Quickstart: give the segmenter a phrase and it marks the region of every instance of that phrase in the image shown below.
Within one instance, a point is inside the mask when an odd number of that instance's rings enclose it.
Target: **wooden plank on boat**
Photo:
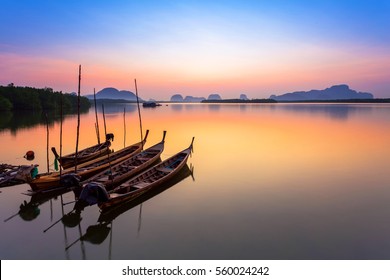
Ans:
[[[120,184],[124,182],[136,174],[142,171],[151,166],[160,159],[160,156],[164,148],[164,146],[166,131],[163,131],[163,139],[158,143],[150,147],[146,150],[139,153],[111,167],[112,175],[107,174],[107,170],[101,172],[87,179],[84,183],[87,183],[95,181],[102,183],[107,190],[111,190]],[[145,160],[139,160],[140,158]]]
[[[109,192],[110,196],[107,201],[98,202],[98,206],[102,211],[107,212],[111,211],[123,203],[131,201],[144,194],[152,190],[160,187],[169,180],[173,178],[179,171],[179,170],[185,166],[188,158],[191,153],[194,140],[193,136],[191,144],[188,148],[176,154],[162,162],[138,175],[135,177],[116,187],[116,188]],[[166,168],[168,164],[174,168]],[[114,196],[115,193],[120,195],[117,197]],[[159,173],[155,171],[163,171]]]
[[[163,167],[159,167],[155,169],[158,171],[160,171],[165,173],[169,173],[173,171],[173,169],[171,168]]]
[[[97,158],[93,160],[83,163],[78,166],[78,170],[76,175],[81,177],[81,180],[85,180],[102,171],[106,171],[110,164],[116,164],[122,162],[140,152],[144,144],[145,144],[148,133],[148,130],[143,141],[129,146],[118,151],[111,153],[109,160],[106,156]],[[32,189],[32,190],[37,191],[42,191],[54,188],[63,187],[60,180],[60,174],[61,173],[57,172],[52,174],[44,174],[33,179],[31,178],[27,181]],[[73,168],[61,170],[63,176],[74,173]]]
[[[132,188],[136,188],[138,189],[143,188],[151,184],[149,183],[144,182],[141,182],[137,183],[138,184],[132,186]]]

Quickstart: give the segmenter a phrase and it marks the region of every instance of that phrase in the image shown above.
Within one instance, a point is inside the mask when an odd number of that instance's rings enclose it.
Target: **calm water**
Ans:
[[[126,206],[99,226],[99,211],[96,205],[86,208],[79,217],[72,217],[56,224],[45,233],[45,229],[52,225],[73,208],[74,193],[70,192],[40,200],[23,194],[30,188],[25,184],[0,189],[0,214],[1,218],[0,259],[390,259],[390,148],[390,105],[325,104],[229,105],[171,104],[168,106],[142,109],[143,128],[150,130],[147,147],[161,140],[163,130],[167,130],[166,145],[162,160],[187,147],[195,135],[194,152],[181,176],[163,191],[138,203]],[[44,124],[20,125],[9,128],[3,119],[1,132],[0,161],[15,164],[28,164],[23,156],[27,150],[34,150],[41,172],[46,171],[46,128]],[[140,139],[137,109],[132,105],[106,106],[106,130],[115,134],[113,145],[115,151]],[[96,143],[94,109],[81,118],[80,148]],[[64,153],[74,152],[77,117],[68,116],[64,123]],[[59,122],[51,122],[50,127],[50,145],[59,148]],[[28,212],[19,214],[19,206],[25,201],[36,203]],[[126,106],[126,141],[124,137],[123,110]],[[102,115],[99,111],[99,127],[104,130]],[[53,165],[53,154],[49,162]]]

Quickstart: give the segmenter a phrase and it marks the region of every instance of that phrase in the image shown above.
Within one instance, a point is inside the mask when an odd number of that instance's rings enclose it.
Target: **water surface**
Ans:
[[[73,209],[73,204],[63,204],[74,200],[74,194],[69,192],[37,202],[30,212],[18,215],[19,207],[25,199],[27,204],[32,198],[23,194],[30,188],[25,184],[0,189],[0,215],[3,221],[0,248],[0,259],[390,259],[390,195],[388,167],[390,163],[390,106],[385,104],[261,104],[252,105],[231,104],[171,104],[155,108],[141,108],[143,130],[150,129],[146,148],[161,140],[163,130],[167,131],[166,144],[162,160],[187,147],[195,135],[194,152],[188,163],[188,167],[172,184],[134,204],[124,206],[122,210],[97,227],[100,213],[97,206],[88,207],[77,217],[56,224],[45,233],[43,231]],[[27,150],[35,150],[36,157],[33,163],[38,163],[42,172],[46,171],[46,126],[42,123],[31,126],[14,128],[1,127],[0,161],[15,164],[29,163],[22,157]],[[115,150],[139,141],[140,137],[137,108],[132,103],[106,106],[106,130],[115,134],[113,145]],[[96,143],[94,109],[81,117],[80,149]],[[77,117],[67,116],[63,126],[63,152],[68,153],[75,151]],[[50,146],[59,147],[59,124],[57,120],[51,123],[49,129]],[[87,232],[88,227],[98,230],[98,238],[79,238]],[[99,108],[99,125],[102,136],[104,129],[102,112]],[[126,140],[124,134],[123,108],[126,108]],[[54,158],[50,153],[51,169]]]

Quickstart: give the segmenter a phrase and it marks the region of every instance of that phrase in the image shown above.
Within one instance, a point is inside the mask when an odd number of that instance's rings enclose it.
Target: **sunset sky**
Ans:
[[[373,93],[375,97],[390,97],[390,1],[349,1],[341,0],[317,1],[313,0],[289,1],[243,0],[229,1],[54,1],[0,0],[0,85],[14,84],[18,86],[51,87],[55,90],[67,92],[77,91],[78,64],[82,64],[82,94],[91,94],[94,88],[98,91],[106,87],[134,91],[134,79],[137,79],[139,94],[144,99],[152,98],[167,100],[174,94],[208,97],[210,93],[218,93],[224,98],[236,98],[243,92],[250,98],[267,98],[271,95],[301,90],[322,89],[337,84],[348,84],[352,89]]]

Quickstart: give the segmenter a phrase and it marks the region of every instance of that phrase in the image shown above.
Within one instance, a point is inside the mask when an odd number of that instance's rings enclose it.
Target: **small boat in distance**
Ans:
[[[149,108],[153,108],[159,106],[160,106],[162,105],[153,101],[146,101],[148,102],[143,102],[143,107]]]
[[[113,135],[111,133],[110,135],[106,135],[106,141],[103,143],[99,144],[86,148],[82,150],[77,153],[77,164],[80,164],[102,156],[107,154],[109,151],[108,147],[109,148],[111,144],[110,140],[113,140]],[[55,147],[52,147],[51,149],[56,158],[59,162],[63,169],[69,168],[74,166],[76,162],[76,153],[69,154],[61,157],[60,156],[57,152]],[[112,137],[108,137],[111,136],[112,135]]]
[[[87,200],[91,201],[95,201],[103,212],[108,212],[118,207],[124,203],[131,201],[152,190],[157,189],[162,186],[171,179],[173,179],[186,164],[188,158],[191,154],[194,140],[192,137],[191,145],[187,148],[171,157],[157,164],[145,171],[118,186],[111,191],[107,192],[100,184],[93,182],[89,184],[85,185],[80,195],[80,199],[89,196],[93,196]]]

